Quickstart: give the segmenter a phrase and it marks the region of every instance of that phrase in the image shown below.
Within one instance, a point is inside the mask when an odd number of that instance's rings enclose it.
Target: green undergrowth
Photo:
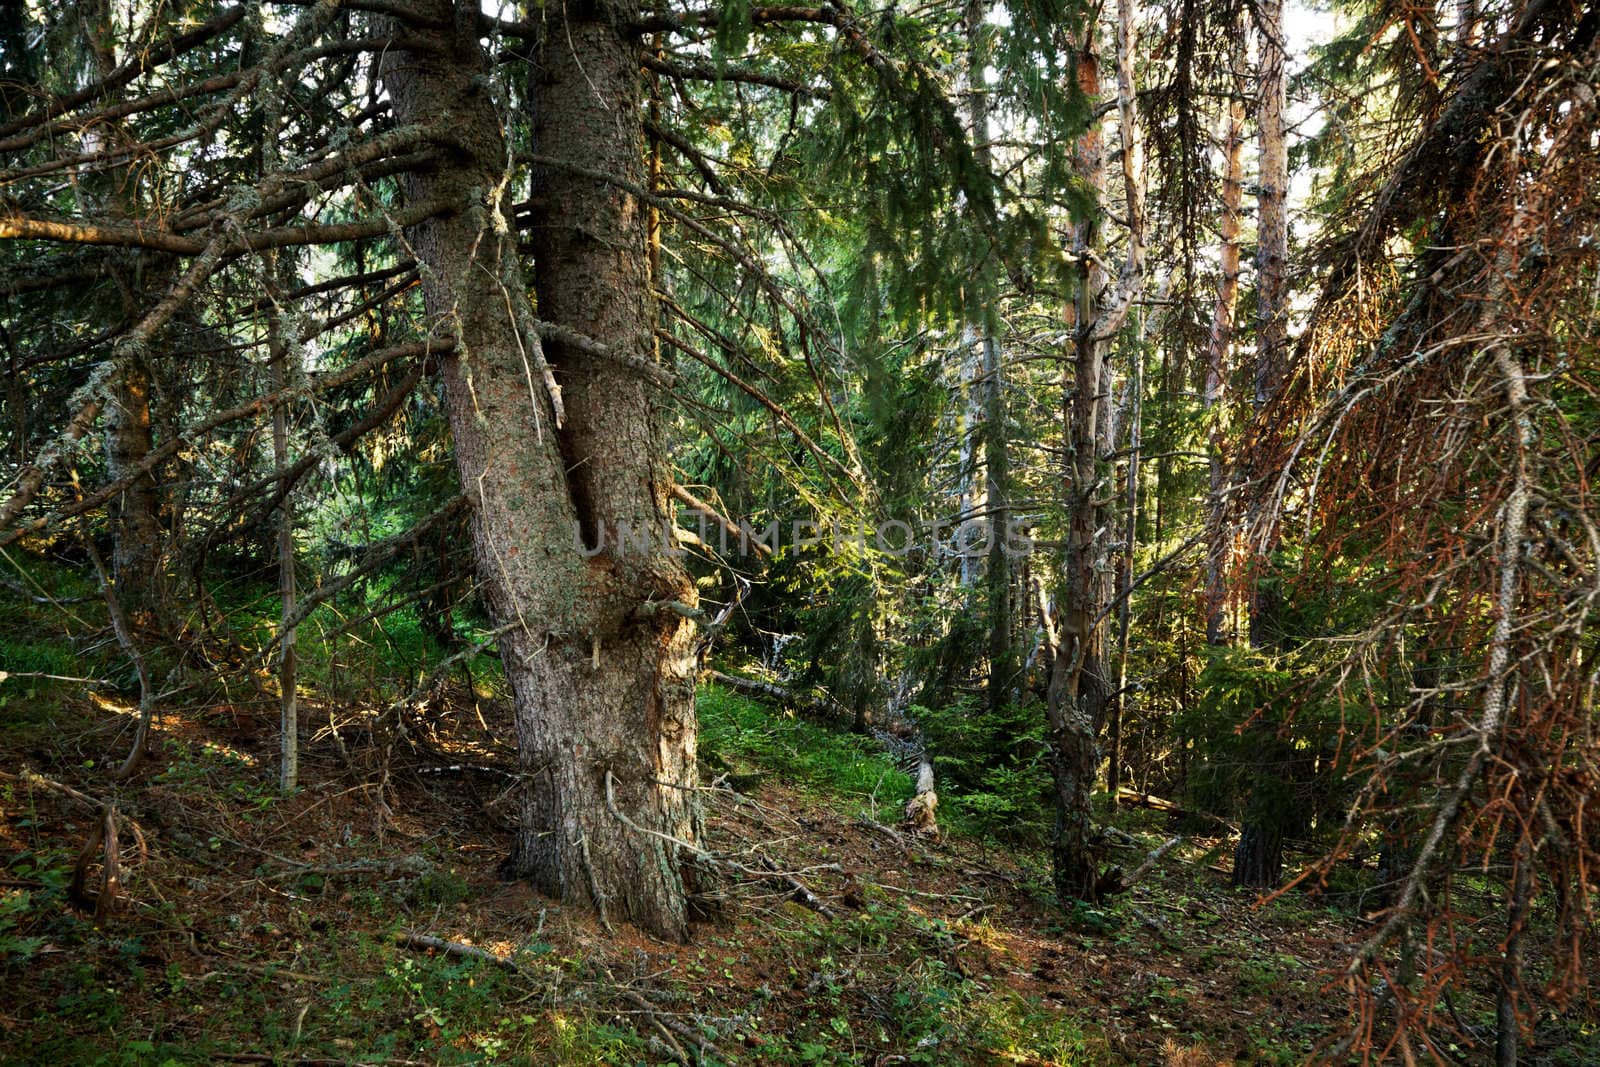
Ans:
[[[699,750],[706,778],[725,773],[735,787],[747,791],[769,776],[818,796],[858,807],[872,814],[898,812],[912,795],[914,782],[875,741],[865,737],[828,728],[712,685],[701,690],[697,703],[700,723]]]
[[[840,802],[858,812],[894,823],[915,790],[911,773],[875,739],[813,721],[712,684],[699,693],[700,753],[706,778],[724,773],[735,788],[747,790],[770,778],[801,787],[823,802]],[[1042,816],[1047,784],[1040,759],[1031,754],[1025,739],[1009,747],[1007,758],[991,758],[981,770],[972,743],[955,744],[964,731],[958,720],[965,714],[976,722],[980,717],[970,708],[956,708],[940,713],[917,709],[928,722],[937,724],[938,744],[934,751],[939,800],[938,823],[945,832],[976,839],[981,846],[1038,847],[1048,830]]]
[[[125,832],[126,899],[111,920],[99,923],[67,893],[74,863],[95,819],[80,803],[0,780],[0,1063],[155,1065],[217,1062],[233,1052],[297,1061],[632,1065],[671,1062],[667,1039],[626,994],[644,988],[662,1011],[721,1051],[697,1062],[768,1064],[1162,1063],[1161,1041],[1219,1054],[1193,1063],[1299,1063],[1335,1032],[1324,967],[1362,932],[1351,924],[1361,885],[1334,884],[1318,897],[1296,890],[1258,907],[1211,868],[1226,861],[1227,839],[1185,841],[1128,894],[1062,912],[1050,898],[1039,811],[1038,739],[1025,708],[985,719],[973,708],[921,711],[920,720],[939,760],[943,844],[902,847],[858,818],[896,825],[914,782],[883,744],[710,685],[698,694],[702,774],[794,817],[764,832],[733,819],[710,827],[798,872],[829,902],[826,919],[755,878],[724,924],[698,927],[692,945],[638,948],[601,935],[591,920],[495,878],[506,825],[469,814],[500,788],[383,771],[408,791],[379,790],[370,750],[346,763],[308,739],[314,778],[299,799],[277,795],[271,719],[257,732],[239,732],[240,711],[219,701],[184,710],[181,730],[163,731],[135,783],[109,783],[104,764],[124,749],[114,716],[84,694],[127,700],[127,688],[52,682],[38,673],[114,679],[124,667],[91,586],[43,566],[29,573],[68,609],[0,596],[0,728],[0,771],[27,766],[93,796],[112,798],[150,833],[148,861]],[[329,704],[351,697],[372,706],[444,654],[403,611],[305,659],[304,692]],[[1133,867],[1174,831],[1163,812],[1113,808],[1098,797],[1096,815],[1135,839],[1109,842],[1106,861]],[[408,928],[510,949],[518,970],[400,947],[394,938]],[[1540,1020],[1539,1053],[1557,1065],[1597,1062],[1591,1024]],[[274,601],[233,601],[236,619],[270,632]],[[366,599],[354,597],[316,617],[330,627],[359,616]],[[1461,1015],[1481,1027],[1492,1004],[1480,996],[1459,1001]],[[479,687],[498,685],[492,659],[473,664]],[[301,866],[367,866],[357,875],[297,868]],[[259,692],[242,669],[231,682],[242,695]],[[979,758],[1015,736],[1006,759]],[[364,687],[374,675],[390,679],[380,693]]]
[[[877,894],[861,909],[834,922],[792,931],[780,939],[774,982],[806,993],[803,1003],[789,1014],[784,1034],[762,1047],[767,1062],[790,1064],[849,1064],[890,1060],[914,1064],[1020,1061],[1088,1065],[1110,1062],[1094,1027],[1072,1013],[1051,1009],[1006,987],[997,975],[963,957],[962,950],[973,934],[900,899]]]
[[[699,1064],[946,1064],[1042,1061],[1087,1066],[1109,1062],[1091,1023],[1005,986],[1003,971],[970,963],[962,948],[975,935],[872,883],[899,875],[863,868],[865,901],[827,921],[790,903],[776,923],[743,911],[729,925],[701,927],[690,946],[655,945],[653,961],[573,923],[546,931],[543,910],[564,911],[536,896],[508,915],[498,901],[507,890],[482,869],[470,874],[448,840],[378,840],[346,826],[335,842],[310,836],[319,807],[297,808],[273,792],[263,763],[227,744],[164,737],[139,792],[128,792],[124,814],[151,829],[158,869],[135,865],[122,908],[101,924],[69,901],[66,886],[90,813],[13,781],[0,796],[6,838],[17,848],[0,871],[0,985],[16,993],[0,1010],[0,1064],[181,1065],[222,1062],[239,1053],[280,1062],[625,1065],[672,1062],[658,1031],[623,998],[630,985],[648,989],[655,1004],[718,1050],[694,1057]],[[816,813],[870,812],[904,802],[912,784],[872,742],[800,721],[715,689],[700,696],[708,762],[728,770],[800,788]],[[517,970],[401,947],[395,936],[413,928],[510,949]],[[403,852],[418,862],[387,873],[349,876],[297,871],[279,858],[316,845],[318,864],[377,863]],[[39,770],[100,794],[109,788],[97,769],[47,761]],[[181,798],[183,813],[166,810],[143,797]]]

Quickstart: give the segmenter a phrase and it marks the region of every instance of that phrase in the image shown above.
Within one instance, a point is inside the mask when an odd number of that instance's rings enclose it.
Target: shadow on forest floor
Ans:
[[[1320,974],[1361,931],[1354,919],[1295,893],[1264,907],[1226,886],[1223,841],[1187,840],[1127,897],[1065,918],[1048,903],[1042,857],[965,838],[911,839],[891,827],[909,784],[883,756],[850,739],[722,693],[701,701],[707,762],[720,784],[705,791],[710,846],[792,875],[810,889],[823,910],[804,906],[782,878],[730,886],[728,918],[700,925],[690,946],[661,943],[625,929],[607,937],[591,918],[496,877],[509,823],[505,708],[456,692],[402,738],[346,711],[335,739],[328,707],[307,706],[302,791],[282,799],[273,790],[275,715],[224,706],[161,721],[141,775],[117,789],[122,896],[98,922],[70,900],[72,868],[99,818],[87,799],[110,799],[105,767],[126,742],[128,712],[53,689],[4,710],[0,788],[0,976],[0,1056],[13,1063],[639,1063],[644,1062],[1045,1064],[1299,1062],[1340,1022],[1341,999]],[[1144,843],[1125,852],[1133,864],[1166,836],[1157,812],[1119,812],[1117,820]],[[476,947],[504,963],[400,945],[413,933]],[[77,799],[27,776],[30,771],[82,792]]]

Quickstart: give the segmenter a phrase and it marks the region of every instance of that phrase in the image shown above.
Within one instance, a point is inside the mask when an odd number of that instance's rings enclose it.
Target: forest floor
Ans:
[[[0,1060],[11,1063],[748,1063],[1206,1064],[1300,1062],[1341,1023],[1342,998],[1324,973],[1364,931],[1358,919],[1294,891],[1265,905],[1227,885],[1225,841],[1187,838],[1126,896],[1067,917],[1050,905],[1044,857],[967,837],[913,838],[895,829],[908,783],[872,745],[714,690],[701,700],[709,844],[752,869],[784,871],[816,895],[808,907],[782,875],[729,886],[724,917],[698,925],[691,945],[665,944],[625,928],[608,935],[592,918],[497,877],[509,823],[504,778],[484,770],[426,770],[451,764],[508,765],[504,708],[456,694],[405,735],[374,728],[373,716],[308,702],[302,790],[285,799],[274,791],[276,717],[271,707],[218,706],[160,720],[150,758],[135,780],[116,788],[121,895],[98,920],[73,898],[72,872],[110,794],[106,763],[124,748],[132,711],[53,688],[0,711]],[[1116,822],[1141,843],[1122,846],[1117,858],[1131,868],[1170,833],[1157,812],[1122,811]],[[415,934],[476,947],[497,961],[405,944]],[[1567,1036],[1544,1063],[1595,1062]],[[91,890],[105,856],[102,845],[87,870]]]

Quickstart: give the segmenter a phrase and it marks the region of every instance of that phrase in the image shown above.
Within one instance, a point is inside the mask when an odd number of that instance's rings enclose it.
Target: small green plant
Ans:
[[[37,852],[25,851],[12,858],[7,867],[8,875],[25,886],[0,890],[0,970],[24,965],[35,956],[48,940],[50,930],[77,926],[75,917],[62,911],[68,882],[68,856],[59,850],[44,850]]]

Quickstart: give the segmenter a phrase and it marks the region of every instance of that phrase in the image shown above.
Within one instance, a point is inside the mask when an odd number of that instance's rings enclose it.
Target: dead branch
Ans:
[[[779,684],[731,675],[718,671],[711,671],[710,675],[713,681],[736,691],[765,700],[806,715],[828,719],[851,718],[849,711],[832,702],[799,694]]]
[[[1234,832],[1238,830],[1237,825],[1221,817],[1205,812],[1187,808],[1161,797],[1140,792],[1125,787],[1118,790],[1116,800],[1119,805],[1145,808],[1164,812],[1176,818],[1201,820]]]
[[[1127,891],[1137,884],[1141,879],[1149,873],[1164,856],[1184,840],[1184,836],[1180,834],[1172,837],[1150,852],[1145,861],[1130,874],[1123,878],[1117,891]]]
[[[663,1012],[639,993],[631,989],[625,989],[621,991],[627,1001],[657,1024],[664,1027],[693,1044],[701,1054],[709,1054],[721,1060],[726,1060],[726,1056],[714,1043],[673,1016]]]
[[[523,968],[513,959],[496,955],[483,949],[460,942],[443,939],[410,931],[402,931],[395,935],[396,943],[402,947],[434,951],[459,958],[483,961],[522,974]]]
[[[696,496],[683,486],[675,484],[672,491],[674,497],[692,509],[705,515],[715,521],[725,534],[739,538],[741,547],[748,544],[763,558],[772,558],[772,548],[761,540],[751,537],[729,518],[721,512]]]
[[[31,466],[15,479],[20,489],[0,509],[0,547],[59,525],[63,521],[103,505],[198,438],[232,422],[255,417],[294,397],[320,393],[345,385],[390,362],[451,351],[456,343],[451,337],[434,337],[380,349],[340,370],[309,376],[306,382],[256,397],[246,403],[215,413],[182,430],[150,450],[139,462],[130,466],[122,476],[84,495],[82,499],[25,523],[11,525],[33,497],[46,475],[90,427],[110,386],[114,364],[110,360],[100,366],[87,384],[74,395],[73,403],[84,405],[57,441],[40,452]]]
[[[92,907],[95,921],[100,923],[110,916],[120,891],[121,877],[116,805],[108,803],[102,806],[101,816],[78,856],[68,890],[70,897],[84,907]],[[87,889],[89,871],[98,857],[101,864],[99,887],[91,896]]]
[[[786,887],[791,893],[790,899],[830,920],[837,915],[813,892],[793,875],[779,869],[771,859],[763,855],[759,857],[760,866],[770,873],[765,880]]]

